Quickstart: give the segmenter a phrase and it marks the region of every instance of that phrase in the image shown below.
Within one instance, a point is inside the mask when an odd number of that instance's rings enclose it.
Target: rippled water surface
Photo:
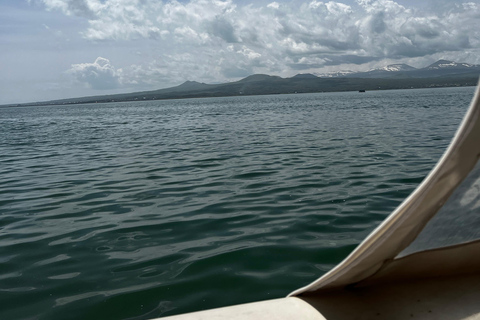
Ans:
[[[472,97],[474,88],[437,89],[286,95],[162,101],[89,105],[12,108],[0,108],[0,319],[144,319],[283,296],[323,274],[343,258],[410,193],[429,171],[450,141]]]

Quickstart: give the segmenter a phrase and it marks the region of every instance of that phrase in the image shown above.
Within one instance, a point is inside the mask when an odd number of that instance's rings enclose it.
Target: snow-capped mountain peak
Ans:
[[[355,71],[347,70],[342,70],[344,71],[339,71],[323,73],[313,73],[318,77],[325,78],[340,77],[356,73]]]
[[[454,68],[470,68],[476,66],[471,64],[465,63],[458,63],[453,61],[445,60],[440,60],[436,62],[427,67],[429,69],[435,69]]]
[[[450,75],[458,73],[461,74],[472,74],[480,72],[480,65],[476,65],[467,63],[459,63],[447,60],[439,60],[434,63],[424,68],[415,68],[409,65],[400,63],[388,65],[384,67],[362,72],[354,72],[349,70],[345,71],[330,72],[321,74],[314,73],[316,76],[324,78],[334,78],[338,77],[355,78],[416,78],[437,77],[443,75]]]
[[[389,72],[409,71],[417,69],[413,67],[406,64],[392,64],[376,70],[390,71]]]

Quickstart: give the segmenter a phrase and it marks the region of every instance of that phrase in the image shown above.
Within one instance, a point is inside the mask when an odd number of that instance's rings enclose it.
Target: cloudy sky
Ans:
[[[189,80],[210,83],[234,81],[255,73],[263,73],[288,77],[300,73],[320,73],[341,70],[366,70],[394,63],[406,63],[416,67],[423,67],[441,58],[462,62],[480,64],[480,1],[421,0],[341,0],[337,1],[295,0],[258,1],[250,0],[0,0],[0,104],[46,100],[62,98],[157,89],[177,85]]]

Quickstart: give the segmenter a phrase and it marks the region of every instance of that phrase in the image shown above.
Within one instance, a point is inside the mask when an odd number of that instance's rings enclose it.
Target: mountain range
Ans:
[[[320,92],[347,91],[397,89],[460,86],[473,86],[477,84],[480,73],[480,65],[475,65],[444,60],[440,60],[424,68],[417,68],[404,64],[393,64],[385,67],[364,72],[358,72],[344,71],[326,74],[298,74],[289,78],[260,74],[251,75],[239,81],[219,84],[207,84],[194,81],[187,81],[178,86],[159,90],[110,95],[77,98],[31,103],[21,105],[79,104],[77,103],[99,103],[125,101],[133,101],[188,98],[252,95],[301,93]]]
[[[326,77],[330,78],[335,77],[362,78],[430,78],[455,75],[480,74],[480,65],[476,65],[465,63],[461,63],[445,60],[438,60],[438,61],[424,68],[415,68],[406,64],[392,64],[385,67],[364,72],[343,71],[316,75],[319,77]]]

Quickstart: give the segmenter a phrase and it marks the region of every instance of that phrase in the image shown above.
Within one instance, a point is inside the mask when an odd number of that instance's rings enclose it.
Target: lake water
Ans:
[[[420,183],[448,145],[473,96],[474,87],[433,89],[259,96],[63,106],[0,108],[0,319],[146,319],[228,305],[281,297],[319,277],[340,261]]]

